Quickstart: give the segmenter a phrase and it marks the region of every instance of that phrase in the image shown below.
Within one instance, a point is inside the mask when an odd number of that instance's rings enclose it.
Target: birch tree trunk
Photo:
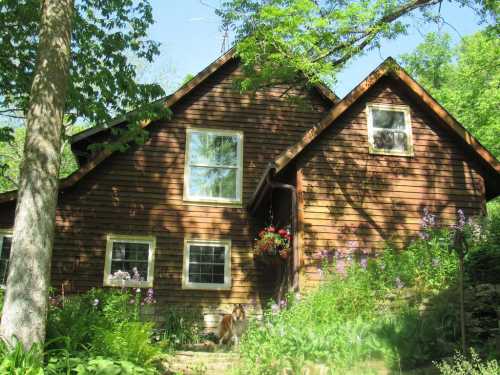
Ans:
[[[0,335],[10,346],[19,340],[27,350],[35,343],[43,343],[45,338],[51,263],[58,189],[61,141],[63,129],[63,118],[69,74],[71,28],[73,15],[73,0],[42,0],[41,19],[36,69],[30,95],[30,103],[27,115],[27,130],[24,148],[24,157],[20,173],[19,186],[9,270],[4,304],[0,326]]]

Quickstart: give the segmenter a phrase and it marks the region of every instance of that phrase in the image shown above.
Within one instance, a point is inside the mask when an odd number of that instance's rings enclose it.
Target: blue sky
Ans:
[[[208,4],[214,7],[219,4],[220,0],[152,0],[155,20],[155,24],[151,29],[151,38],[162,43],[162,53],[153,66],[149,68],[148,75],[169,82],[165,85],[169,90],[179,85],[187,74],[195,74],[206,66],[220,55],[222,42],[222,33],[219,29],[219,20],[215,15],[211,7],[203,4]],[[423,25],[417,20],[412,22],[409,35],[404,36],[392,41],[386,41],[381,49],[371,51],[364,56],[352,61],[346,69],[338,76],[338,83],[335,88],[336,94],[342,97],[388,56],[396,57],[401,54],[412,51],[422,40],[424,34],[430,31],[438,31],[440,27],[436,24],[430,25]],[[454,4],[444,1],[440,12],[451,26],[445,24],[441,26],[441,31],[446,31],[456,40],[480,29],[477,16],[469,8],[461,8]]]

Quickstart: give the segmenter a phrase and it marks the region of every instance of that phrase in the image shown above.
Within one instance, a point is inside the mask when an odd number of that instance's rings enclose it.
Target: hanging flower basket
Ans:
[[[281,263],[289,258],[291,251],[291,241],[292,237],[288,229],[281,228],[283,229],[278,229],[273,226],[268,226],[260,231],[254,245],[254,258],[263,264],[272,266],[281,264]]]

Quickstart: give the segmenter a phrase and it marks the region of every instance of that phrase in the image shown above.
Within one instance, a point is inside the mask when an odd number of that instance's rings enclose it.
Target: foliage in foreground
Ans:
[[[24,352],[20,343],[12,351],[3,346],[0,351],[0,373],[48,375],[71,374],[104,374],[108,375],[129,374],[153,375],[158,373],[157,368],[159,362],[164,356],[164,348],[158,334],[154,331],[152,323],[141,320],[141,305],[149,295],[142,299],[140,291],[107,291],[96,289],[84,294],[63,300],[56,297],[51,298],[51,307],[48,315],[47,340],[44,350],[35,345],[29,352]]]
[[[409,19],[416,16],[418,11],[420,21],[434,22],[442,20],[443,15],[437,5],[441,1],[429,0],[414,1],[410,0],[364,0],[348,1],[326,0],[320,1],[308,0],[223,0],[217,12],[222,18],[223,26],[234,30],[237,42],[236,49],[243,61],[245,77],[241,82],[240,89],[251,90],[274,83],[284,83],[301,87],[300,76],[304,75],[313,83],[320,81],[335,82],[336,74],[354,58],[381,46],[385,40],[394,39],[409,32]],[[498,12],[495,2],[476,0],[459,0],[455,3],[469,6],[481,15],[482,20],[495,24]]]
[[[444,361],[436,364],[437,367],[442,375],[495,375],[500,374],[500,365],[495,359],[487,362],[483,362],[475,351],[471,349],[470,358],[466,358],[463,354],[457,353],[454,357],[452,361]]]
[[[435,219],[428,213],[424,216],[422,236],[401,252],[389,247],[378,258],[358,263],[353,261],[349,267],[344,267],[342,258],[325,255],[323,271],[325,280],[318,290],[304,297],[297,303],[297,296],[291,296],[286,309],[280,311],[277,305],[266,314],[263,324],[255,321],[243,339],[240,351],[243,357],[242,374],[274,374],[285,368],[292,369],[292,373],[299,373],[306,363],[321,363],[340,373],[368,361],[383,361],[387,367],[395,369],[410,369],[426,365],[452,355],[459,346],[460,337],[458,300],[455,279],[457,272],[457,258],[452,249],[452,238],[449,230],[435,228]],[[472,246],[472,253],[485,251],[498,227],[490,227]]]

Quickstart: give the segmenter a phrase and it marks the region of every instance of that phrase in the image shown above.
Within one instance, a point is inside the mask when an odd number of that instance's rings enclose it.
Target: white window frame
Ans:
[[[234,205],[242,205],[243,167],[243,145],[244,139],[243,132],[230,130],[220,130],[201,128],[186,128],[185,164],[184,177],[184,201],[190,202],[209,203],[216,203]],[[236,199],[190,196],[190,178],[191,171],[190,154],[191,133],[203,133],[215,136],[235,136],[238,138],[237,153],[237,161],[236,166],[223,166],[223,168],[232,168],[236,170]],[[199,167],[205,167],[214,168],[214,166],[200,164]]]
[[[0,256],[1,258],[1,253],[3,249],[3,242],[5,237],[9,237],[12,238],[13,233],[11,229],[0,229]],[[6,285],[0,282],[0,289],[5,289]]]
[[[413,147],[412,130],[410,110],[409,106],[401,105],[384,104],[372,103],[367,103],[366,110],[368,129],[369,152],[372,154],[391,155],[398,156],[414,156]],[[403,151],[385,149],[375,147],[374,140],[374,128],[372,110],[375,109],[389,111],[396,111],[404,113],[405,128],[404,132],[406,136],[408,144],[407,150]]]
[[[108,234],[107,237],[106,251],[104,273],[103,285],[110,287],[128,287],[149,288],[153,288],[154,276],[154,263],[156,247],[156,238],[153,236],[146,236],[122,235]],[[148,274],[146,280],[140,281],[128,280],[124,282],[112,279],[111,271],[113,247],[114,242],[144,243],[149,244],[148,265]]]
[[[186,238],[184,242],[183,266],[182,281],[182,289],[214,290],[231,290],[231,240],[224,239],[216,240],[196,239]],[[224,267],[224,284],[206,283],[201,283],[189,282],[189,271],[190,247],[191,245],[200,246],[224,246],[225,250]]]

